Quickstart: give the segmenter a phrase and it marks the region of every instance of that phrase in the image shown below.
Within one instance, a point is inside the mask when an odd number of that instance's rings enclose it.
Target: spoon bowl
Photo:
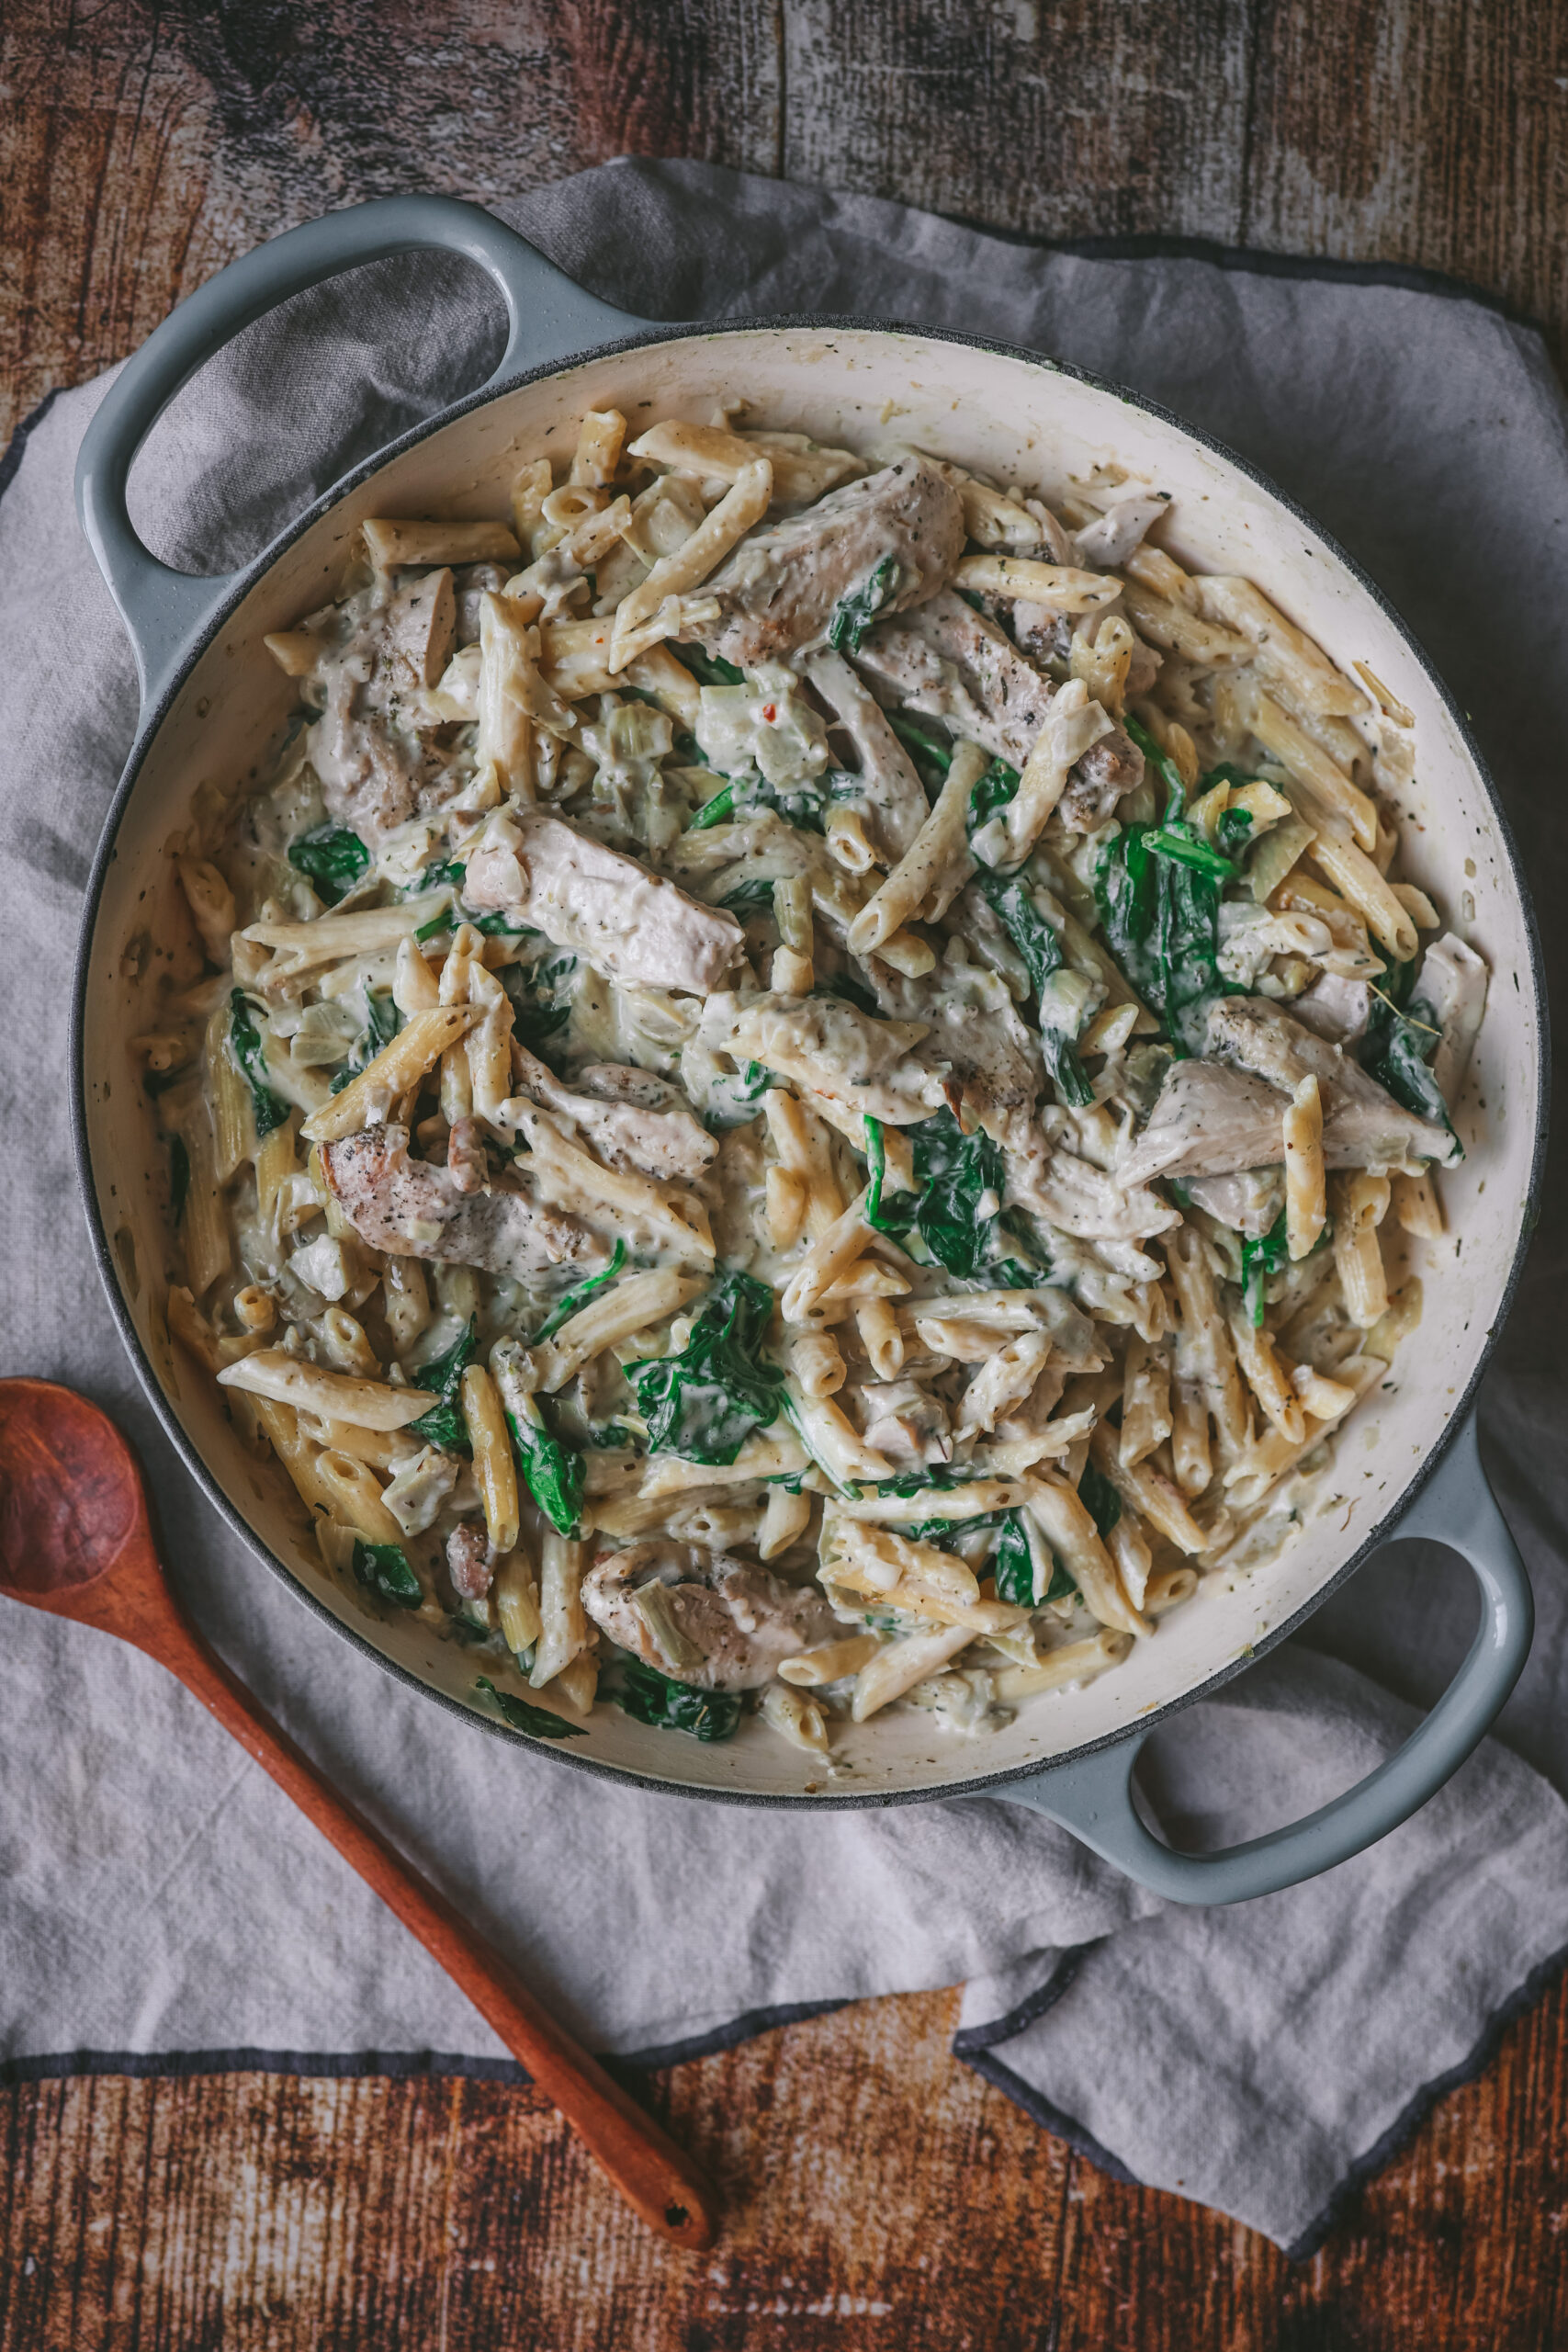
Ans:
[[[56,1384],[28,1378],[0,1380],[0,1592],[19,1601],[75,1615],[88,1589],[101,1586],[131,1557],[133,1571],[152,1533],[140,1469],[130,1447],[104,1412],[86,1398]]]
[[[430,1951],[574,2127],[621,2194],[651,2229],[676,2245],[695,2250],[710,2245],[716,2232],[717,2202],[705,2177],[620,2086],[570,2039],[465,1917],[423,1881],[386,1839],[355,1812],[265,1714],[186,1617],[158,1556],[141,1467],[127,1440],[101,1409],[73,1391],[46,1381],[19,1377],[0,1380],[0,1595],[117,1635],[154,1657],[198,1698]]]

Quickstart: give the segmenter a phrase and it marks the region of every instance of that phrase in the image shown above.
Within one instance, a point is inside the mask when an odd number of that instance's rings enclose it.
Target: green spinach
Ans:
[[[655,1727],[682,1731],[705,1743],[716,1743],[731,1737],[739,1724],[741,1699],[734,1692],[698,1690],[679,1682],[641,1661],[628,1657],[622,1661],[617,1681],[611,1693],[621,1709],[637,1721]]]
[[[1102,1540],[1108,1538],[1122,1516],[1122,1498],[1114,1485],[1090,1462],[1087,1462],[1078,1484],[1078,1494],[1094,1521]]]
[[[451,1453],[468,1454],[471,1450],[460,1401],[462,1374],[478,1354],[476,1318],[471,1319],[450,1349],[413,1373],[413,1385],[436,1394],[440,1403],[412,1424],[408,1433]]]
[[[753,877],[741,883],[719,902],[723,909],[737,915],[743,922],[754,915],[772,912],[773,906],[773,881],[770,878]]]
[[[352,1557],[353,1573],[358,1581],[386,1600],[404,1608],[418,1608],[423,1600],[423,1589],[402,1549],[400,1545],[373,1544],[361,1540],[355,1542]]]
[[[912,713],[897,709],[885,713],[891,729],[910,753],[922,786],[930,796],[938,790],[952,763],[953,746]]]
[[[1023,961],[1037,1000],[1041,999],[1047,979],[1065,961],[1057,934],[1039,910],[1029,889],[1021,880],[984,872],[977,878],[981,891],[993,909]],[[1095,1099],[1072,1037],[1042,1017],[1039,1033],[1044,1059],[1059,1099],[1077,1107],[1086,1107]]]
[[[1185,787],[1175,762],[1158,744],[1143,722],[1130,713],[1123,719],[1123,729],[1165,785],[1168,796],[1164,820],[1168,824],[1180,818],[1185,805]]]
[[[965,820],[966,835],[971,836],[998,810],[1015,799],[1021,777],[1019,772],[998,757],[992,760],[973,786]]]
[[[1052,1572],[1046,1589],[1036,1601],[1033,1587],[1033,1555],[1021,1511],[1013,1509],[1001,1515],[1001,1531],[989,1559],[998,1599],[1031,1610],[1075,1595],[1077,1588],[1053,1553]]]
[[[1287,1217],[1283,1208],[1267,1233],[1255,1238],[1243,1236],[1241,1245],[1242,1283],[1244,1311],[1254,1327],[1261,1329],[1265,1317],[1267,1277],[1282,1270],[1288,1262]]]
[[[840,597],[829,623],[828,642],[836,651],[858,652],[863,639],[882,608],[897,591],[898,565],[896,556],[886,555],[867,577]]]
[[[1201,1051],[1209,1003],[1224,988],[1218,972],[1218,914],[1222,884],[1219,876],[1168,855],[1150,856],[1152,827],[1132,823],[1100,854],[1095,887],[1106,943],[1132,984],[1161,1015],[1168,1033],[1185,1054]]]
[[[744,684],[744,672],[724,659],[708,654],[700,645],[682,643],[672,646],[671,650],[701,684],[713,686]]]
[[[570,1724],[549,1711],[534,1705],[499,1689],[486,1677],[477,1679],[475,1689],[489,1693],[504,1721],[513,1729],[535,1736],[551,1740],[587,1736],[582,1727]]]
[[[564,954],[533,962],[503,966],[498,975],[513,1008],[513,1033],[519,1042],[542,1058],[549,1059],[544,1051],[546,1042],[565,1027],[570,1019],[579,958]]]
[[[997,1226],[1005,1171],[1000,1148],[980,1130],[967,1136],[946,1107],[935,1115],[905,1130],[910,1140],[917,1189],[883,1200],[886,1158],[880,1122],[868,1115],[864,1122],[870,1180],[865,1208],[867,1221],[876,1229],[896,1238],[915,1230],[933,1258],[959,1276],[974,1277],[983,1273],[1004,1287],[1032,1287],[1036,1274],[1012,1260],[997,1257]],[[981,1202],[988,1193],[998,1200],[998,1208],[982,1210]]]
[[[401,1017],[389,991],[371,990],[367,992],[367,1025],[357,1039],[348,1060],[331,1080],[331,1091],[335,1095],[359,1075],[397,1034],[401,1024]]]
[[[772,1288],[745,1272],[732,1272],[719,1277],[694,1319],[685,1348],[678,1354],[627,1367],[653,1450],[670,1451],[684,1458],[712,1464],[730,1464],[751,1432],[774,1421],[784,1405],[784,1374],[759,1353],[774,1306]]]
[[[534,1500],[558,1532],[573,1540],[580,1532],[585,1466],[582,1455],[556,1437],[547,1427],[532,1395],[516,1400],[523,1409],[507,1411],[507,1418],[525,1485]]]
[[[1442,1037],[1436,1012],[1424,1001],[1415,1001],[1403,1012],[1387,997],[1376,992],[1369,1023],[1358,1051],[1364,1069],[1408,1112],[1453,1134],[1449,1109],[1429,1064]]]
[[[231,996],[230,1049],[232,1057],[247,1082],[253,1102],[256,1136],[260,1140],[287,1123],[290,1106],[266,1084],[265,1064],[261,1035],[243,990],[235,988]]]
[[[605,1267],[570,1288],[548,1313],[535,1333],[531,1344],[536,1345],[547,1339],[585,1305],[592,1296],[615,1277],[625,1261],[626,1252],[624,1239],[617,1238],[612,1258]]]
[[[365,842],[352,831],[328,823],[310,831],[289,843],[287,853],[288,862],[310,879],[325,905],[333,906],[370,870],[370,853]]]

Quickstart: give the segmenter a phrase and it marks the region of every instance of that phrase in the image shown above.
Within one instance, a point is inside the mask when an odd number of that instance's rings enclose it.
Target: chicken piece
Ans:
[[[926,1023],[930,1033],[915,1049],[916,1057],[938,1080],[948,1080],[961,1091],[965,1108],[987,1134],[1008,1149],[1027,1148],[1030,1124],[1044,1081],[1039,1040],[1020,1018],[1004,980],[981,966],[943,962],[930,975],[911,980],[874,958],[869,967],[882,1012],[897,1020]]]
[[[1054,690],[996,624],[945,588],[904,619],[880,622],[865,636],[856,658],[858,667],[884,689],[885,697],[942,720],[1021,772],[1044,720]],[[1065,826],[1083,831],[1105,821],[1122,796],[1143,782],[1144,758],[1121,727],[1114,726],[1076,763],[1059,807]]]
[[[1189,1178],[1187,1186],[1194,1204],[1220,1223],[1253,1240],[1269,1234],[1284,1206],[1284,1181],[1282,1166],[1269,1166],[1221,1176]]]
[[[542,932],[556,945],[576,951],[615,979],[706,995],[716,989],[744,951],[744,933],[732,914],[699,903],[630,856],[607,847],[560,819],[529,810],[492,819],[467,866],[463,898],[471,908],[506,910],[524,926]]]
[[[887,1383],[864,1382],[858,1391],[864,1442],[894,1464],[912,1467],[949,1461],[953,1453],[947,1407],[911,1377]]]
[[[1029,1155],[1008,1154],[1005,1202],[1043,1218],[1056,1232],[1083,1239],[1134,1242],[1149,1238],[1179,1224],[1179,1213],[1128,1174],[1125,1165],[1113,1175],[1059,1148],[1047,1155],[1037,1144]]]
[[[897,583],[885,608],[901,611],[931,595],[958,560],[964,541],[963,508],[957,493],[931,465],[914,455],[831,493],[803,513],[751,531],[703,586],[703,596],[717,598],[721,616],[705,637],[709,652],[746,669],[762,661],[787,659],[796,649],[822,639],[838,602],[863,583],[888,555],[897,559]]]
[[[640,1069],[614,1065],[595,1065],[581,1071],[578,1091],[570,1089],[532,1054],[515,1042],[513,1050],[514,1081],[532,1100],[569,1123],[608,1168],[638,1170],[660,1180],[696,1181],[717,1155],[718,1142],[702,1127],[677,1089]]]
[[[942,1081],[911,1058],[911,1050],[928,1035],[925,1023],[882,1021],[837,998],[764,995],[741,1001],[732,996],[713,997],[705,1011],[700,1036],[709,1049],[727,1051],[739,1060],[754,1060],[851,1109],[900,1126],[914,1124],[932,1114],[946,1100]]]
[[[1445,933],[1427,950],[1415,987],[1414,997],[1429,1008],[1442,1036],[1432,1059],[1432,1069],[1438,1090],[1451,1111],[1459,1093],[1484,1010],[1488,978],[1487,967],[1480,956],[1452,933]]]
[[[454,650],[457,621],[457,608],[452,571],[444,568],[412,575],[400,584],[386,607],[383,629],[384,658],[397,684],[407,689],[434,686]]]
[[[1256,1074],[1290,1095],[1306,1074],[1315,1075],[1324,1094],[1324,1161],[1328,1168],[1399,1166],[1416,1159],[1447,1164],[1461,1154],[1456,1137],[1404,1110],[1343,1049],[1261,999],[1235,997],[1218,1000],[1211,1010],[1207,1035],[1208,1053]],[[1256,1152],[1246,1165],[1259,1165],[1269,1155]]]
[[[522,1192],[495,1185],[489,1191],[465,1195],[446,1167],[410,1159],[408,1129],[397,1125],[374,1127],[321,1148],[321,1162],[329,1189],[355,1232],[373,1248],[399,1255],[463,1264],[522,1281],[567,1261],[591,1272],[606,1258],[603,1245],[576,1218],[540,1209]]]
[[[1368,982],[1331,971],[1324,971],[1292,1004],[1292,1016],[1319,1035],[1339,1045],[1349,1045],[1364,1035],[1371,1014],[1372,993]]]
[[[502,594],[509,573],[507,568],[494,562],[480,562],[462,567],[454,574],[457,609],[456,639],[458,649],[478,644],[479,639],[481,600],[484,594]]]
[[[1115,572],[1142,542],[1147,531],[1169,511],[1169,497],[1134,495],[1118,501],[1073,535],[1074,562],[1088,568]]]
[[[586,1612],[617,1645],[683,1684],[698,1689],[733,1690],[760,1688],[773,1679],[781,1661],[831,1638],[841,1629],[822,1592],[813,1588],[793,1588],[761,1566],[701,1546],[665,1540],[645,1542],[598,1559],[582,1580],[581,1600]]]
[[[452,1530],[446,1540],[446,1566],[453,1589],[460,1600],[476,1600],[484,1598],[490,1588],[493,1572],[486,1532],[481,1522],[464,1521]]]
[[[841,654],[827,649],[808,657],[802,664],[805,674],[840,729],[850,738],[858,758],[858,788],[852,796],[841,787],[835,791],[835,805],[859,810],[873,846],[886,865],[895,865],[911,847],[929,813],[927,798],[911,761],[861,678]]]
[[[1280,1092],[1261,1078],[1213,1061],[1186,1057],[1169,1065],[1147,1124],[1116,1172],[1122,1185],[1142,1185],[1160,1177],[1220,1177],[1270,1165],[1282,1159],[1282,1100]]]

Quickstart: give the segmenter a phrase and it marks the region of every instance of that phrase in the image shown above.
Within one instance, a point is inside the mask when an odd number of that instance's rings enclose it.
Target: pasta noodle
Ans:
[[[1114,1669],[1217,1569],[1239,1575],[1420,1320],[1425,1247],[1443,1235],[1433,1170],[1461,1156],[1449,1114],[1484,1004],[1485,968],[1404,866],[1385,730],[1415,726],[1362,664],[1348,675],[1250,581],[1185,567],[1180,503],[1137,482],[995,483],[937,452],[871,457],[746,421],[739,396],[696,423],[635,391],[635,356],[616,399],[514,457],[496,513],[469,520],[371,518],[331,599],[266,640],[299,697],[290,739],[243,799],[170,837],[165,913],[186,985],[161,978],[133,1050],[171,1220],[167,1331],[308,1511],[322,1560],[371,1612],[413,1611],[579,1730],[614,1703],[660,1730],[776,1738],[810,1771],[892,1708],[927,1709],[921,1737],[986,1730]]]

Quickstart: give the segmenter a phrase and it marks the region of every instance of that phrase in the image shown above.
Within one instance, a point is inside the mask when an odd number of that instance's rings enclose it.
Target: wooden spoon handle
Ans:
[[[423,1880],[378,1832],[353,1809],[263,1712],[254,1698],[181,1616],[177,1645],[162,1633],[156,1657],[199,1699],[422,1943],[474,2005],[582,2139],[615,2186],[649,2228],[678,2245],[698,2250],[713,2244],[718,2219],[717,2198],[701,2172],[660,2127],[545,2010],[502,1959],[450,1903]]]

